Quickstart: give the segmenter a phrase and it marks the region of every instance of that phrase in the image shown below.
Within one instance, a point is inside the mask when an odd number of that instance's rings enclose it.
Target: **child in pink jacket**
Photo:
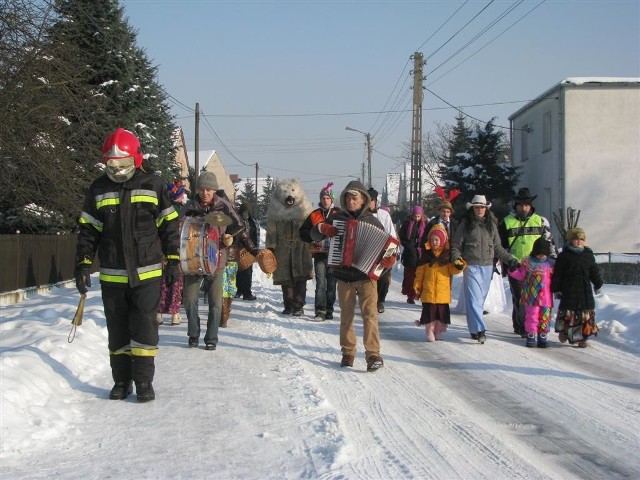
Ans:
[[[551,281],[555,260],[550,258],[551,248],[550,242],[541,237],[534,242],[530,256],[526,257],[517,269],[509,269],[508,274],[523,283],[520,303],[525,306],[525,317],[524,326],[527,334],[526,347],[547,347],[547,337],[553,304],[553,296],[551,290]]]

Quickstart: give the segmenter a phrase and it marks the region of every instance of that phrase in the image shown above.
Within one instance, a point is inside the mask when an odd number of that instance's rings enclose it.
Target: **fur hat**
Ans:
[[[377,201],[378,197],[378,191],[376,190],[372,187],[370,187],[367,191],[369,195],[371,200],[373,200]]]
[[[439,211],[445,208],[449,209],[449,210],[453,211],[453,209],[452,205],[449,201],[445,201],[443,200],[438,204],[437,209]]]
[[[211,172],[205,171],[198,176],[196,183],[196,189],[203,189],[218,190],[219,188],[217,180],[215,174]]]
[[[437,236],[440,240],[440,247],[444,248],[447,243],[448,239],[446,230],[443,226],[439,224],[435,224],[431,229],[428,234],[427,238],[430,245],[430,240],[432,236]]]
[[[488,208],[492,207],[491,206],[491,203],[487,202],[485,195],[475,195],[471,201],[466,204],[466,206],[467,210],[474,206],[484,206]]]
[[[330,181],[320,192],[319,197],[321,200],[323,196],[329,196],[332,200],[333,201],[335,197],[332,188],[334,184]]]
[[[540,238],[536,239],[532,247],[531,256],[543,255],[548,256],[551,254],[551,243],[547,240],[542,237],[538,237]]]
[[[529,188],[520,188],[515,198],[513,199],[514,205],[523,204],[531,204],[533,200],[537,199],[537,195],[531,195]]]
[[[576,227],[569,229],[566,233],[565,237],[567,241],[569,243],[577,239],[586,240],[586,236],[585,232],[582,228]]]
[[[414,205],[412,209],[412,215],[423,215],[423,208],[419,205]]]

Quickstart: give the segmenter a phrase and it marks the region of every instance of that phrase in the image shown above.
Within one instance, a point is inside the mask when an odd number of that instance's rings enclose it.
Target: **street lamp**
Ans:
[[[371,144],[371,137],[370,133],[366,133],[348,126],[344,130],[359,132],[358,133],[365,135],[366,139],[367,155],[368,177],[368,187],[371,188],[372,186],[371,162],[372,149]]]

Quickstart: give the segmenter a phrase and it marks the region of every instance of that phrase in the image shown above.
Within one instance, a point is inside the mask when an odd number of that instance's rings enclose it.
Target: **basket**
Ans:
[[[277,266],[276,258],[274,254],[271,250],[267,249],[263,249],[258,252],[257,259],[258,264],[261,270],[266,274],[271,274],[276,270]]]
[[[239,271],[245,270],[252,266],[257,260],[255,256],[249,251],[245,248],[241,248],[239,252],[238,259],[238,267]]]

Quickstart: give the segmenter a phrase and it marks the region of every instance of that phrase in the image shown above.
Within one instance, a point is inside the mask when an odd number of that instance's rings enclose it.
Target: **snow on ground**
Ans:
[[[407,304],[400,292],[402,267],[396,267],[385,313],[380,316],[384,369],[367,374],[362,350],[353,369],[339,368],[338,320],[312,322],[313,282],[308,282],[306,317],[281,316],[281,293],[261,271],[253,275],[257,302],[235,300],[228,329],[222,329],[217,351],[187,348],[186,320],[179,326],[162,325],[155,383],[156,401],[139,405],[134,395],[121,402],[106,399],[112,385],[108,363],[105,325],[97,277],[88,296],[83,322],[71,344],[67,339],[79,297],[73,285],[30,297],[18,304],[0,307],[0,477],[8,479],[142,478],[281,479],[553,479],[640,478],[640,286],[605,285],[597,300],[597,317],[602,330],[590,349],[580,349],[558,343],[554,333],[550,349],[525,349],[522,340],[511,333],[510,304],[501,312],[487,314],[488,340],[484,346],[469,339],[463,315],[456,314],[443,342],[424,343],[424,330],[413,323],[419,316],[420,306]],[[358,339],[363,334],[357,320]]]

